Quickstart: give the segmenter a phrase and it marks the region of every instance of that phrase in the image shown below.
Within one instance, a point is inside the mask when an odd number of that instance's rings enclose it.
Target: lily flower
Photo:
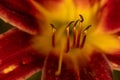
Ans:
[[[38,71],[42,71],[42,75],[41,79],[44,80],[113,80],[112,73],[113,70],[119,70],[120,68],[120,22],[120,13],[118,10],[120,9],[119,0],[14,0],[16,1],[10,0],[0,0],[0,18],[14,27],[0,35],[0,80],[21,80],[27,78],[33,74]]]

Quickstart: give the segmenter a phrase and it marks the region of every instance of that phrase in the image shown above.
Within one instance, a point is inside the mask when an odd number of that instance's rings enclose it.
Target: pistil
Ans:
[[[60,53],[58,64],[58,68],[56,72],[55,73],[56,76],[59,76],[61,72],[62,63],[63,57],[64,52],[63,51],[63,47]]]

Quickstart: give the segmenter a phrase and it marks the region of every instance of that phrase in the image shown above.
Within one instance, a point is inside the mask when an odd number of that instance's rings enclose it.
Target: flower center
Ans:
[[[82,27],[82,23],[84,20],[83,16],[81,15],[80,14],[80,19],[77,19],[79,20],[68,22],[70,23],[66,26],[65,30],[66,34],[66,48],[64,49],[65,53],[68,53],[71,48],[78,48],[82,49],[83,48],[85,43],[88,30],[91,26],[92,25],[88,25],[83,31]],[[55,38],[56,34],[55,34],[57,30],[55,26],[52,24],[50,24],[52,28],[52,46],[54,49],[56,45],[55,41],[56,42]],[[73,33],[72,37],[73,35],[73,38],[72,46],[70,46],[70,45],[70,28],[72,25],[72,32],[71,33]],[[77,27],[77,23],[78,25],[78,29],[76,29]]]
[[[67,53],[71,50],[69,49],[76,48],[82,49],[84,46],[86,39],[88,30],[91,26],[92,25],[88,25],[85,29],[82,28],[82,24],[84,20],[83,16],[81,15],[80,14],[80,19],[77,19],[79,20],[68,22],[70,23],[66,26],[65,30],[66,36],[66,42],[65,49],[63,50],[61,50],[58,64],[58,69],[55,74],[58,75],[60,75],[61,71],[62,62],[63,54],[63,53]],[[55,39],[57,38],[55,38],[57,29],[55,27],[53,24],[50,24],[52,28],[52,47],[55,48],[56,46],[55,40],[56,41]],[[70,35],[70,28],[72,25],[72,33],[73,33],[72,37],[73,35],[72,46],[69,45],[71,45],[70,40],[71,42]],[[77,28],[78,26],[78,30]]]

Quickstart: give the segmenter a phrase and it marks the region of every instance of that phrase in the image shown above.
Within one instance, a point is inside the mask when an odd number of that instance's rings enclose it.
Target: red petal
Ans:
[[[19,78],[22,78],[36,71],[36,69],[41,69],[42,67],[45,56],[44,55],[40,55],[31,48],[30,44],[30,40],[32,37],[32,36],[24,32],[20,31],[16,29],[13,29],[5,33],[0,35],[0,80],[15,80]],[[14,66],[15,67],[14,69],[9,71],[8,69],[7,73],[5,70],[10,66]]]
[[[58,65],[59,59],[58,55],[57,55],[53,52],[49,54],[47,59],[46,60],[45,65],[44,63],[43,75],[43,77],[42,75],[43,80],[81,80],[79,78],[79,74],[77,69],[75,69],[75,66],[71,60],[71,58],[66,56],[67,57],[63,59],[61,71],[60,75],[57,75],[55,74],[58,68]]]
[[[31,14],[35,14],[36,12],[35,8],[33,6],[30,1],[31,0],[14,0],[16,1],[10,0],[0,0],[0,4],[9,9],[17,12],[25,14],[25,13],[30,15]]]
[[[112,72],[109,65],[108,64],[105,58],[101,53],[94,51],[92,55],[91,56],[90,60],[85,63],[83,62],[86,62],[87,58],[86,60],[85,57],[83,61],[81,61],[80,57],[78,61],[79,67],[79,69],[75,67],[78,65],[75,66],[73,63],[75,62],[72,62],[72,58],[68,57],[68,56],[67,54],[65,58],[65,54],[64,56],[61,70],[61,74],[57,76],[58,75],[55,75],[56,70],[57,72],[58,64],[58,60],[59,60],[58,56],[54,55],[56,54],[54,53],[53,52],[49,54],[47,59],[46,60],[43,71],[43,77],[42,75],[43,80],[57,80],[55,79],[62,80],[112,80]],[[79,70],[79,74],[78,72]]]
[[[38,31],[39,27],[37,20],[35,17],[35,15],[37,12],[37,11],[30,2],[30,0],[15,0],[17,1],[9,0],[0,0],[0,18],[1,18],[7,22],[20,29],[24,31],[29,33],[34,34]]]
[[[95,74],[95,78],[98,80],[98,79],[101,80],[112,80],[112,72],[108,63],[104,55],[98,52],[94,52],[94,53],[95,54],[91,55],[91,59],[89,63],[91,68]]]
[[[115,36],[116,36],[116,37],[120,42],[120,31],[118,31],[112,34]]]
[[[108,30],[113,30],[111,31],[116,30],[118,30],[116,29],[120,30],[120,22],[119,24],[120,20],[120,10],[119,12],[120,8],[120,0],[109,0],[107,6],[108,4],[108,11],[106,21],[106,28],[105,26],[106,30],[110,31]]]
[[[115,52],[117,53],[110,54],[106,54],[107,58],[112,62],[111,65],[113,69],[120,70],[120,52]]]
[[[81,63],[80,67],[80,72],[81,80],[112,80],[112,72],[109,65],[108,64],[104,56],[100,53],[95,51],[95,53],[94,51],[90,58],[90,60],[86,63],[82,65]]]
[[[32,54],[35,53],[35,52],[30,49],[26,49],[25,51],[25,48],[22,52],[22,49],[20,52],[20,50],[17,52],[7,56],[9,56],[9,57],[5,59],[1,59],[0,70],[0,80],[16,80],[20,78],[25,78],[29,76],[42,68],[41,66],[43,66],[40,64],[43,64],[44,56],[41,56],[37,57],[39,56]],[[4,70],[10,66],[13,65],[17,67],[11,71],[7,72]]]
[[[12,29],[7,32],[0,35],[0,53],[2,56],[2,58],[4,58],[9,54],[14,53],[12,52],[17,52],[19,50],[24,48],[25,47],[30,45],[30,40],[32,37],[32,36],[28,34],[17,29]]]

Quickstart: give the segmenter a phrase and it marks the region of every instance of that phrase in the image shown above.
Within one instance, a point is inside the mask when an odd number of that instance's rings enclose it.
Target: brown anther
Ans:
[[[71,23],[72,25],[74,21],[71,21],[66,27],[66,28],[71,26]]]
[[[79,15],[81,20],[79,21],[81,22],[85,21],[84,20],[83,16],[81,14]]]
[[[55,35],[56,29],[54,25],[52,24],[50,24],[52,28],[52,46],[55,47]]]
[[[84,30],[85,31],[89,29],[92,25],[88,25]]]

